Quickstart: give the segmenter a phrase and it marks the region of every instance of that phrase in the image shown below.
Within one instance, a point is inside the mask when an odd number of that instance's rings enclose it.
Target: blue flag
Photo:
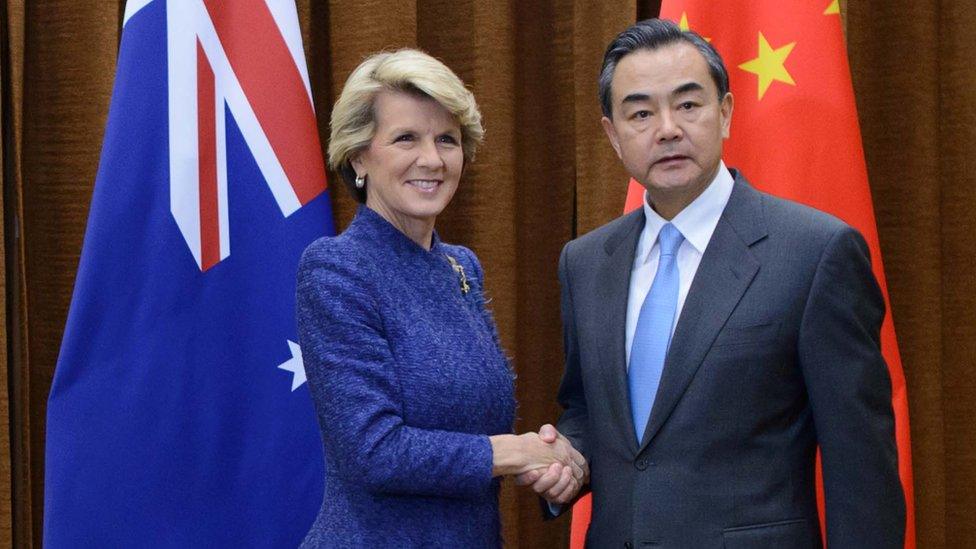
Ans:
[[[301,251],[315,239],[334,231],[294,0],[138,0],[127,5],[112,100],[81,259],[55,376],[48,403],[44,524],[44,544],[49,547],[294,547],[302,540],[322,501],[323,464],[320,438],[302,366],[295,325],[295,276]]]

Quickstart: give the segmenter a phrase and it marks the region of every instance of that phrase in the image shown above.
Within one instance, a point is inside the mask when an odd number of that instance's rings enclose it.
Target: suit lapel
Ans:
[[[642,452],[661,428],[690,384],[713,342],[761,266],[750,250],[750,246],[766,236],[761,197],[740,175],[735,174],[735,186],[726,207],[703,255],[682,310],[666,359],[659,388],[640,448]]]
[[[607,256],[600,269],[597,302],[597,308],[606,312],[603,325],[607,327],[602,346],[603,379],[608,389],[608,402],[614,417],[614,425],[620,429],[620,440],[626,441],[628,450],[633,453],[637,450],[629,398],[625,352],[625,327],[630,278],[634,260],[636,245],[644,224],[643,210],[638,210],[629,214],[619,229],[609,236],[603,245]]]

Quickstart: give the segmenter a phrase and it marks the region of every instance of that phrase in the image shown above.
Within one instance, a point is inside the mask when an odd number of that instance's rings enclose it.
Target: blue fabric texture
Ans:
[[[685,238],[673,224],[667,223],[661,229],[658,239],[660,246],[660,258],[653,282],[641,306],[632,347],[628,376],[631,405],[636,438],[638,443],[642,440],[658,389],[672,333],[679,292],[679,273],[677,263],[677,251]]]
[[[442,243],[435,233],[431,250],[423,249],[373,211],[361,205],[350,227],[339,236],[319,239],[306,249],[299,267],[297,291],[298,328],[303,359],[322,434],[325,459],[325,485],[323,505],[302,546],[309,547],[501,547],[497,480],[492,477],[492,454],[488,435],[512,432],[515,408],[512,370],[499,342],[496,326],[485,305],[480,264],[469,249]],[[469,291],[462,292],[461,275],[452,267],[449,256],[462,266]]]

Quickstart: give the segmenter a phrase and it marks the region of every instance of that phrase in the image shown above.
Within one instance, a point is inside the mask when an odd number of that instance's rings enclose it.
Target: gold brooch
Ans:
[[[457,273],[460,281],[460,289],[463,294],[467,294],[470,289],[464,269],[464,267],[455,260],[452,256],[445,254],[445,256],[451,265],[452,269]]]

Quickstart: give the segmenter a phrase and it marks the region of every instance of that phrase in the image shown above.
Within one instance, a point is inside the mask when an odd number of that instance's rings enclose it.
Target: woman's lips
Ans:
[[[441,180],[429,179],[412,179],[407,181],[407,184],[423,192],[433,193],[442,182]]]

